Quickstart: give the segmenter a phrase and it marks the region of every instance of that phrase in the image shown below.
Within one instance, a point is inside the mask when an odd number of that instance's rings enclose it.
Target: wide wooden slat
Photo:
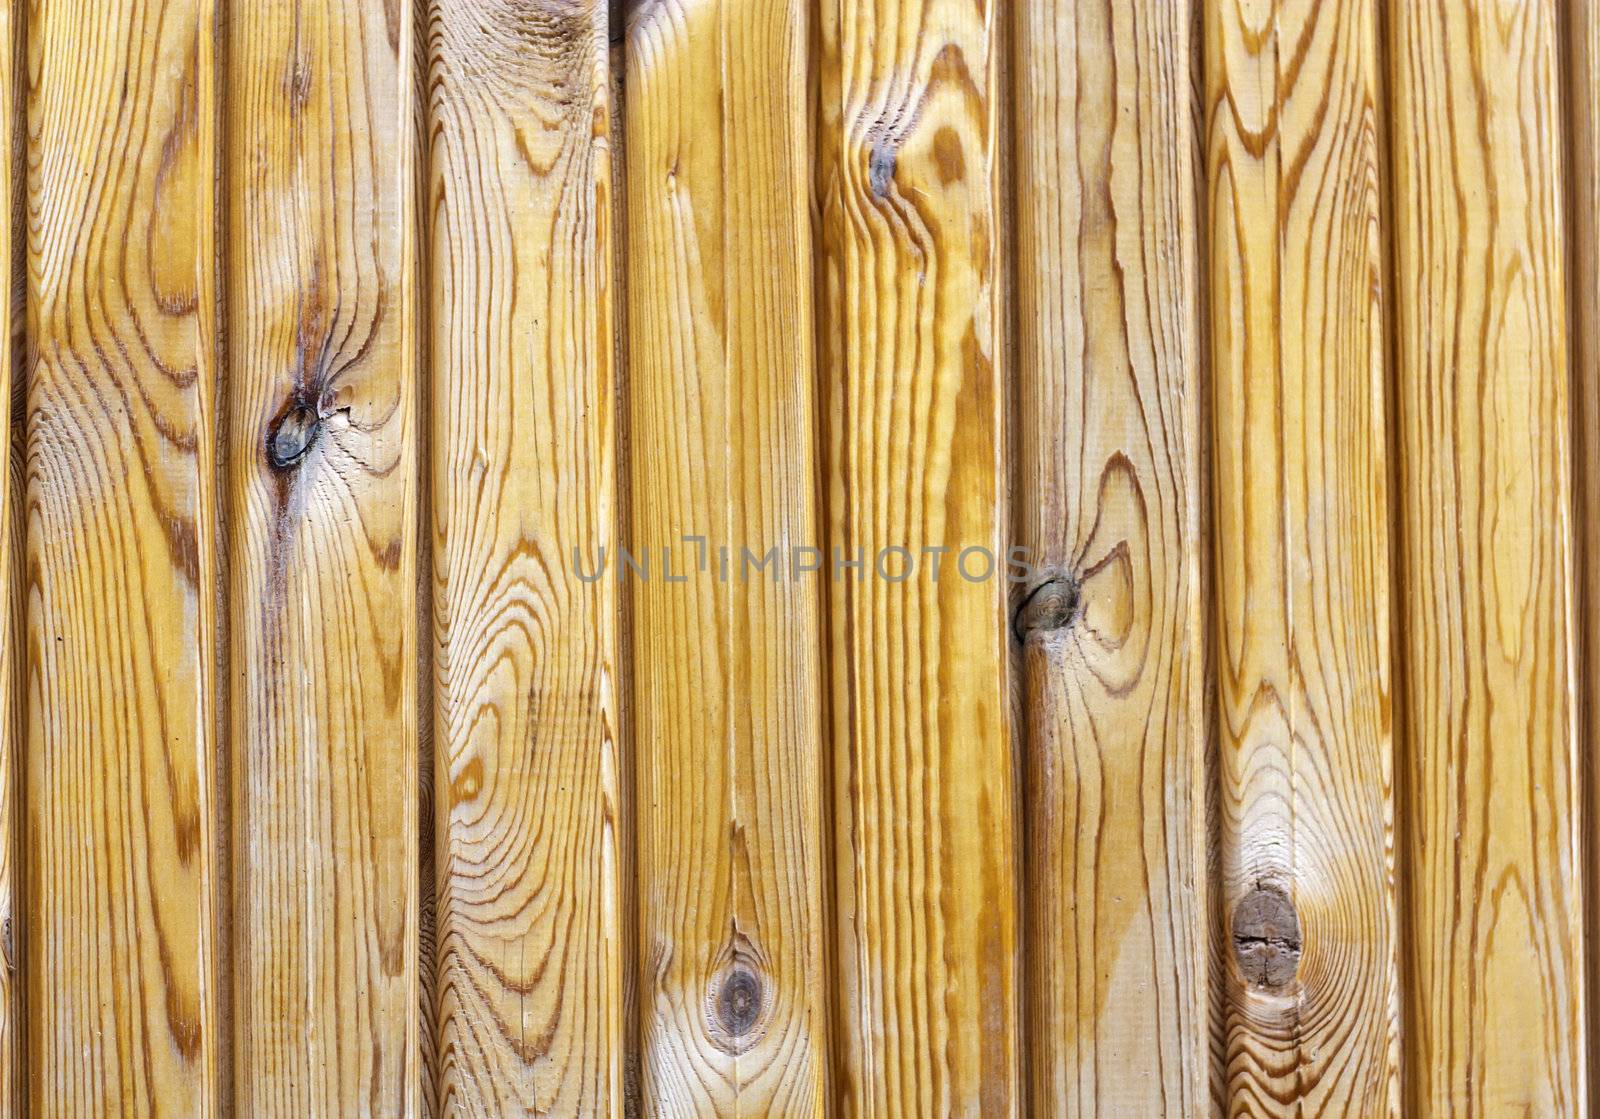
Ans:
[[[612,122],[607,12],[604,0],[561,5],[507,5],[496,0],[438,0],[430,6],[432,174],[430,188],[435,719],[439,970],[439,1107],[442,1115],[621,1115],[624,1109],[622,991],[624,966],[620,857],[618,628],[616,581],[580,578],[616,548]]]
[[[1399,578],[1401,615],[1410,959],[1407,970],[1407,1115],[1586,1115],[1579,768],[1576,755],[1569,408],[1556,1],[1488,7],[1465,0],[1390,5],[1397,427],[1401,510]]]
[[[1583,860],[1585,909],[1587,1074],[1591,1095],[1600,1072],[1600,868],[1600,837],[1594,830],[1600,818],[1600,4],[1595,0],[1571,0],[1567,7],[1566,40],[1568,44],[1567,190],[1573,290],[1570,343],[1575,393],[1572,455],[1575,468],[1577,523],[1575,566],[1581,649],[1578,708],[1582,733],[1579,748],[1582,776],[1587,783],[1582,830],[1586,844]]]
[[[309,1116],[401,1113],[416,1108],[419,1094],[417,698],[416,658],[418,303],[413,22],[403,6],[379,0],[234,5],[229,16],[229,136],[228,351],[234,862],[235,1100],[240,1114]]]
[[[1216,649],[1219,720],[1221,914],[1231,963],[1225,970],[1226,1109],[1230,1114],[1395,1113],[1400,1098],[1387,481],[1377,37],[1373,0],[1296,0],[1271,6],[1231,1],[1206,5],[1206,108],[1211,320]]]
[[[1019,620],[1026,705],[1028,1007],[1032,1106],[1037,1115],[1197,1115],[1208,1102],[1203,669],[1207,616],[1201,597],[1200,375],[1196,267],[1196,174],[1189,4],[1168,2],[1056,4],[1053,0],[1023,0],[1015,5],[1018,361],[1017,539],[1049,573],[1029,594]]]
[[[215,1114],[222,1104],[217,1068],[226,1033],[218,1015],[216,761],[218,756],[217,647],[216,357],[214,13],[210,0],[129,0],[110,5],[37,2],[29,6],[26,440],[26,842],[27,1080],[32,1114]]]
[[[1010,644],[1004,573],[969,581],[956,568],[965,548],[984,548],[1004,559],[1007,532],[1000,147],[1002,6],[956,0],[832,0],[820,6],[819,121],[826,459],[830,551],[866,569],[829,572],[841,1044],[839,1095],[848,1114],[1020,1114],[1022,1077],[1018,969],[1016,794],[1008,703]],[[882,548],[908,548],[918,570],[899,583],[874,570]],[[884,571],[904,573],[905,556],[889,552]],[[974,552],[965,559],[973,577],[984,575],[984,560]]]
[[[635,583],[634,675],[639,804],[640,1071],[643,1110],[652,1115],[817,1115],[823,1113],[828,1053],[824,836],[822,810],[823,689],[820,578],[791,573],[789,548],[817,540],[807,62],[808,8],[801,0],[668,1],[641,7],[627,30],[629,374],[633,553],[651,560],[649,578]]]

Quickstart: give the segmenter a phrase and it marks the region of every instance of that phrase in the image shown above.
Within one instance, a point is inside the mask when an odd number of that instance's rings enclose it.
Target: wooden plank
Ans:
[[[863,559],[867,570],[829,572],[841,1042],[839,1098],[847,1114],[1020,1114],[1022,1072],[1018,968],[1016,785],[1009,711],[1010,642],[1004,573],[971,582],[955,569],[963,549],[983,548],[1003,559],[1007,532],[1004,361],[999,153],[1001,7],[953,0],[839,1],[821,6],[819,158],[825,341],[824,387],[830,548],[843,563]],[[873,571],[882,548],[907,547],[920,568],[898,583]],[[950,548],[934,581],[935,548]],[[887,571],[901,574],[904,557],[889,555]],[[974,553],[968,570],[981,577],[984,561]]]
[[[1298,0],[1269,6],[1231,1],[1205,6],[1206,114],[1213,390],[1213,470],[1222,908],[1232,960],[1225,973],[1226,1108],[1231,1114],[1396,1113],[1400,1089],[1387,472],[1382,299],[1386,281],[1380,219],[1377,33],[1373,0]]]
[[[622,1115],[624,930],[621,926],[619,748],[617,583],[579,578],[616,547],[612,122],[607,6],[603,0],[561,5],[506,5],[495,0],[451,0],[430,5],[431,73],[432,402],[435,715],[439,960],[439,1109],[442,1114]]]
[[[1575,566],[1582,671],[1578,678],[1581,778],[1588,785],[1582,821],[1585,918],[1587,1076],[1591,1095],[1600,1072],[1600,903],[1600,837],[1594,829],[1600,818],[1600,5],[1594,0],[1572,0],[1566,10],[1565,38],[1568,45],[1566,105],[1571,113],[1567,128],[1567,192],[1572,271],[1571,353],[1576,416],[1572,451],[1578,509]]]
[[[638,754],[641,1098],[646,1114],[815,1115],[825,1111],[828,1009],[823,886],[827,869],[822,811],[823,689],[820,581],[789,572],[789,546],[814,543],[818,534],[809,191],[808,5],[800,0],[727,0],[713,4],[669,0],[638,9],[626,37],[632,552],[652,557],[650,579],[635,582],[634,669]]]
[[[1397,391],[1404,724],[1409,911],[1407,1115],[1587,1114],[1589,1092],[1584,1071],[1580,792],[1575,717],[1569,402],[1556,1],[1540,0],[1490,10],[1465,0],[1390,6]]]
[[[1203,665],[1209,619],[1201,599],[1200,368],[1197,305],[1195,125],[1189,67],[1192,13],[1189,4],[1021,1],[1015,5],[1018,360],[1017,539],[1051,575],[1028,593],[1018,621],[1027,717],[1027,942],[1031,1104],[1036,1114],[1198,1116],[1208,1105]]]
[[[30,1113],[216,1114],[223,1103],[217,1071],[223,1041],[215,928],[218,862],[214,760],[218,756],[216,571],[216,359],[214,12],[209,0],[132,0],[114,5],[30,4],[26,427],[26,918]]]
[[[0,576],[7,584],[0,598],[0,1112],[19,1117],[26,1114],[27,1088],[24,1041],[26,1031],[23,962],[22,796],[22,753],[26,743],[22,693],[25,658],[24,507],[26,479],[23,468],[25,446],[13,419],[21,410],[13,405],[19,391],[16,359],[24,316],[17,313],[15,284],[23,274],[17,251],[25,223],[16,220],[23,186],[25,98],[26,48],[24,15],[9,3],[0,6],[0,180],[8,191],[0,205],[0,251],[4,251],[10,280],[0,301],[0,418],[3,422],[0,461]]]
[[[235,860],[234,870],[235,1102],[241,1115],[409,1114],[419,1098],[417,691],[417,569],[418,313],[413,22],[400,6],[379,0],[237,5],[229,17],[229,463]]]

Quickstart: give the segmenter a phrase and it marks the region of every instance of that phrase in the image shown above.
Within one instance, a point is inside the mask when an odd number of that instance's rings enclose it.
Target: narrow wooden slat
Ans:
[[[1226,1108],[1230,1114],[1396,1113],[1400,1091],[1386,440],[1377,35],[1373,0],[1302,0],[1266,5],[1231,1],[1205,5],[1216,626],[1219,716],[1221,909],[1231,958],[1225,981]]]
[[[1015,781],[1008,703],[1010,643],[1003,572],[983,581],[984,560],[969,553],[965,579],[956,566],[966,548],[984,548],[1004,559],[1007,528],[999,139],[1001,6],[954,0],[832,0],[819,6],[819,122],[826,460],[830,551],[867,569],[829,571],[840,1024],[839,1097],[847,1114],[1020,1114],[1022,1067],[1019,1000]],[[882,548],[908,548],[918,569],[898,583],[873,570]],[[884,570],[902,574],[905,557],[890,553]]]
[[[239,1114],[305,1116],[407,1113],[419,1106],[417,697],[417,409],[416,146],[413,23],[404,6],[377,0],[233,5],[228,20],[230,241],[227,247],[234,865],[235,1101]]]
[[[1408,1115],[1586,1115],[1589,1092],[1584,1068],[1580,791],[1576,751],[1569,411],[1556,0],[1489,7],[1464,0],[1390,5],[1398,465],[1401,479],[1400,588],[1407,803],[1404,809],[1410,923],[1407,999]]]
[[[1026,704],[1028,998],[1032,1107],[1038,1115],[1199,1115],[1208,1103],[1203,692],[1201,652],[1209,639],[1201,592],[1200,398],[1193,93],[1190,81],[1191,5],[1169,2],[1056,4],[1053,0],[1021,0],[1015,5],[1018,360],[1017,540],[1053,575],[1031,591],[1019,619]]]
[[[218,868],[213,761],[216,756],[216,357],[214,14],[210,0],[132,0],[116,4],[29,4],[26,464],[26,919],[29,1091],[31,1114],[214,1114],[220,1109],[218,975],[213,919]]]
[[[1577,494],[1576,584],[1581,648],[1579,694],[1581,777],[1588,782],[1582,831],[1586,845],[1581,865],[1588,869],[1581,888],[1585,891],[1586,1016],[1583,1048],[1589,1058],[1586,1070],[1591,1096],[1600,1073],[1600,888],[1600,835],[1595,832],[1600,816],[1600,4],[1595,0],[1570,0],[1565,28],[1568,53],[1567,191],[1573,287],[1571,334],[1575,414],[1573,456]]]
[[[560,5],[507,5],[496,0],[438,0],[430,5],[432,174],[430,183],[435,717],[439,974],[439,1106],[442,1114],[622,1115],[624,930],[621,925],[617,593],[614,579],[583,580],[616,545],[611,106],[607,6],[603,0]]]
[[[0,442],[0,575],[7,587],[0,595],[0,1112],[19,1118],[25,1114],[27,1087],[24,1041],[26,1027],[21,953],[23,933],[22,832],[22,750],[26,741],[22,698],[25,640],[23,560],[25,478],[13,416],[13,395],[26,388],[17,382],[15,337],[21,332],[10,282],[0,293]],[[7,192],[0,201],[0,249],[7,266],[7,279],[14,281],[18,224],[15,206],[22,184],[21,76],[26,73],[24,12],[14,3],[0,4],[0,181]]]
[[[807,61],[808,7],[802,0],[667,1],[638,8],[627,35],[628,257],[633,553],[651,558],[649,578],[634,584],[634,719],[638,747],[641,1096],[645,1113],[665,1115],[821,1115],[828,1053],[822,798],[823,725],[820,578],[790,572],[790,548],[817,540]]]

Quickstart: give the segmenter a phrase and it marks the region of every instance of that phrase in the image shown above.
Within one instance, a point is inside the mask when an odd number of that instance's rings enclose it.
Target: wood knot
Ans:
[[[896,172],[897,164],[897,152],[893,143],[885,137],[874,142],[869,150],[868,171],[869,186],[874,196],[881,198],[887,197]]]
[[[321,418],[315,409],[303,403],[296,402],[280,415],[269,428],[266,446],[267,460],[274,470],[287,470],[302,459],[314,444],[321,426]]]
[[[1235,958],[1246,982],[1255,987],[1277,990],[1287,986],[1295,977],[1302,952],[1302,936],[1294,904],[1279,888],[1260,884],[1238,903],[1232,916],[1232,939]]]
[[[1065,628],[1077,618],[1081,604],[1081,584],[1075,577],[1059,571],[1033,588],[1017,609],[1014,621],[1014,630],[1018,640],[1025,643],[1033,634],[1044,633]]]
[[[761,980],[755,973],[741,966],[731,970],[721,983],[715,999],[715,1011],[718,1025],[732,1040],[739,1040],[752,1031],[761,1016],[763,993]]]

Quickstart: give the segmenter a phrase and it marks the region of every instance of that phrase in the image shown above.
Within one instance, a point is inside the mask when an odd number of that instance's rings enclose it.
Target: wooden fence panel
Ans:
[[[827,1078],[827,986],[822,805],[822,621],[818,577],[792,577],[787,547],[817,538],[811,251],[808,212],[807,5],[796,0],[667,1],[643,11],[628,28],[629,370],[634,555],[652,563],[648,578],[634,583],[634,711],[638,747],[641,1101],[649,1115],[820,1115]]]
[[[26,940],[30,1103],[34,1115],[116,1112],[210,1115],[220,1107],[218,957],[213,925],[219,874],[214,787],[217,747],[215,229],[214,161],[217,143],[212,4],[205,0],[134,0],[116,5],[29,4],[26,464]]]
[[[234,864],[235,1100],[240,1113],[261,1116],[396,1114],[416,1108],[419,1092],[417,695],[418,409],[417,144],[412,20],[387,0],[234,5],[228,23],[230,240],[227,249]]]
[[[1232,962],[1224,974],[1227,1112],[1270,1116],[1296,1110],[1394,1115],[1399,1103],[1398,975],[1393,821],[1389,556],[1382,299],[1385,263],[1380,232],[1377,34],[1372,0],[1298,0],[1269,8],[1240,2],[1207,5],[1206,63],[1213,408],[1216,664],[1219,716],[1221,906]]]
[[[0,301],[0,407],[10,422],[0,495],[0,1110],[0,1114],[347,1115],[1590,1115],[1600,1059],[1600,363],[1600,0],[531,0],[0,0],[0,225],[16,298]]]
[[[1191,78],[1191,5],[1170,2],[1064,4],[1023,0],[1015,5],[1018,353],[1017,538],[1053,576],[1027,592],[1018,623],[1026,700],[1027,942],[1031,1104],[1037,1115],[1198,1115],[1208,1106],[1203,673],[1207,615],[1202,597],[1202,520],[1195,132]]]
[[[1540,0],[1492,11],[1465,0],[1391,6],[1390,38],[1398,429],[1401,509],[1400,588],[1408,829],[1405,837],[1411,934],[1407,992],[1408,1115],[1585,1114],[1580,810],[1571,611],[1570,448],[1557,13],[1555,0]]]
[[[825,358],[823,375],[830,565],[859,561],[864,568],[829,573],[833,675],[835,860],[841,1008],[840,1106],[849,1114],[1022,1113],[1018,968],[1016,786],[1008,710],[1010,643],[1005,575],[971,582],[956,569],[960,560],[980,576],[983,560],[957,554],[975,546],[1005,558],[1007,536],[1005,326],[1000,181],[1002,8],[953,0],[837,0],[820,6],[820,147]],[[906,548],[919,568],[899,583],[870,571],[889,548]],[[906,558],[889,554],[887,571],[905,571]]]
[[[624,1103],[620,847],[628,841],[619,793],[618,627],[615,580],[586,582],[576,576],[616,549],[615,388],[610,72],[606,3],[594,0],[564,10],[436,0],[431,6],[432,437],[439,1008],[439,1105],[444,1114],[622,1114]]]

